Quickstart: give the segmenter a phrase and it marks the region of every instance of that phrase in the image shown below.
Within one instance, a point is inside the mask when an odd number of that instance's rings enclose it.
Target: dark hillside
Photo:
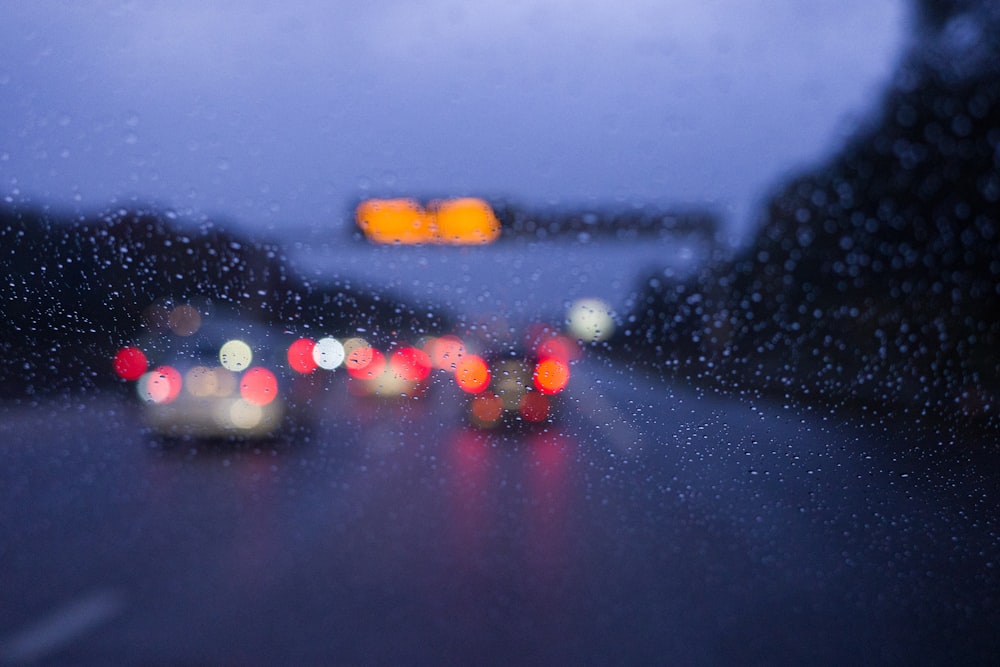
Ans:
[[[696,280],[677,285],[657,276],[647,281],[620,345],[662,367],[677,368],[682,375],[739,391],[779,393],[798,399],[852,406],[875,412],[962,419],[969,415],[996,422],[1000,392],[1000,25],[995,10],[975,6],[946,21],[936,5],[924,40],[898,74],[875,125],[858,136],[828,164],[785,185],[769,204],[755,240],[728,264],[708,267]]]
[[[143,325],[143,311],[156,301],[197,302],[223,306],[249,319],[306,331],[311,327],[334,334],[362,328],[371,331],[439,329],[440,318],[387,297],[332,285],[316,287],[288,273],[278,245],[246,240],[213,224],[187,225],[150,210],[114,212],[81,220],[68,220],[34,210],[0,209],[0,278],[3,284],[0,377],[1,394],[16,394],[89,386],[110,380],[108,361],[119,346],[135,338]]]

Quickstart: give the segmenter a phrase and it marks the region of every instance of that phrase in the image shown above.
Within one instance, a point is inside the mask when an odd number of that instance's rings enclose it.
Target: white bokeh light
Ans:
[[[607,340],[614,333],[615,327],[612,308],[603,300],[594,298],[584,298],[573,302],[567,312],[566,321],[568,332],[576,338],[585,342],[597,342]]]
[[[230,371],[237,372],[242,371],[249,367],[253,359],[253,354],[249,345],[241,340],[234,339],[224,343],[220,349],[219,358],[221,365],[226,369]]]
[[[343,362],[346,356],[344,346],[337,339],[330,337],[324,337],[317,341],[312,351],[312,357],[316,364],[321,368],[327,370],[332,370],[340,366]]]

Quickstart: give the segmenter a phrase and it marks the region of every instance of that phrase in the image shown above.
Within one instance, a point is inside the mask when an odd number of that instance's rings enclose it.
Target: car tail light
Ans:
[[[537,363],[533,376],[533,382],[535,386],[542,394],[551,395],[561,392],[567,386],[570,376],[569,366],[563,361],[556,358],[547,358]]]
[[[314,341],[308,338],[299,338],[290,345],[287,352],[287,359],[290,367],[295,371],[301,374],[307,374],[312,372],[318,368],[318,364],[313,354],[316,344]]]
[[[477,355],[466,354],[456,366],[454,376],[457,383],[462,390],[470,393],[477,394],[485,390],[489,384],[491,375],[486,361]]]
[[[146,356],[138,347],[126,346],[118,350],[113,361],[113,367],[116,374],[124,380],[133,381],[140,379],[148,368],[148,361]]]
[[[278,390],[277,379],[271,371],[262,367],[254,367],[247,370],[241,378],[240,389],[241,396],[248,402],[260,406],[269,404],[276,398]]]
[[[392,371],[401,378],[410,382],[421,382],[427,378],[430,373],[432,365],[429,355],[422,350],[412,347],[404,347],[397,350],[391,357],[390,364]]]

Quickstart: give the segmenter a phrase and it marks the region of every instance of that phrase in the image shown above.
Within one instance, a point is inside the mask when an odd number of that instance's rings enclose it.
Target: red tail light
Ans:
[[[146,356],[139,348],[127,346],[118,350],[113,361],[113,367],[116,374],[123,379],[130,381],[138,380],[146,371],[148,367],[148,362]]]
[[[241,396],[250,403],[261,406],[269,404],[276,398],[278,389],[277,380],[274,374],[266,368],[260,367],[254,367],[249,369],[243,374],[240,385]]]
[[[310,373],[318,368],[318,364],[314,358],[313,352],[316,344],[313,340],[306,338],[300,338],[292,343],[288,348],[287,357],[289,365],[294,371],[302,374],[306,374]]]
[[[426,379],[430,373],[432,366],[430,356],[422,350],[411,347],[403,347],[396,351],[392,356],[390,363],[392,370],[403,379],[413,382],[420,382]]]

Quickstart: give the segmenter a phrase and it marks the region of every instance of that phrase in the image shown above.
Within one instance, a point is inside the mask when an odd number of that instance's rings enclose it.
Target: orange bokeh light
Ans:
[[[461,389],[469,393],[480,393],[486,389],[490,380],[490,372],[487,363],[480,356],[467,354],[456,365],[454,375],[456,382]]]
[[[494,242],[500,235],[501,225],[492,208],[486,201],[476,198],[445,199],[432,201],[426,210],[414,199],[400,198],[396,199],[371,199],[360,203],[355,212],[356,223],[368,239],[378,244],[427,244],[480,245]]]
[[[250,403],[261,406],[269,404],[276,398],[278,389],[277,379],[273,373],[264,367],[253,367],[244,372],[241,380],[240,389],[241,396]]]
[[[454,199],[433,201],[429,207],[435,219],[436,241],[443,244],[464,245],[482,245],[494,242],[500,235],[501,225],[489,204],[481,199],[473,198]]]
[[[316,344],[313,340],[306,338],[300,338],[293,342],[289,347],[287,354],[289,366],[298,373],[305,374],[310,373],[318,368],[318,366],[313,356],[313,351]]]
[[[484,392],[474,396],[471,403],[470,410],[472,416],[475,421],[482,425],[492,425],[501,419],[504,408],[503,400],[494,393],[484,391]]]
[[[416,201],[411,199],[373,199],[361,203],[356,209],[356,222],[363,232],[371,241],[382,244],[415,244],[429,242],[433,236],[432,219]]]
[[[351,351],[345,362],[346,369],[350,376],[357,379],[366,380],[377,378],[385,370],[386,362],[384,355],[377,348],[367,347],[360,347]]]
[[[554,357],[541,360],[536,366],[532,381],[541,393],[550,395],[559,393],[567,386],[570,376],[569,366],[563,361]]]

